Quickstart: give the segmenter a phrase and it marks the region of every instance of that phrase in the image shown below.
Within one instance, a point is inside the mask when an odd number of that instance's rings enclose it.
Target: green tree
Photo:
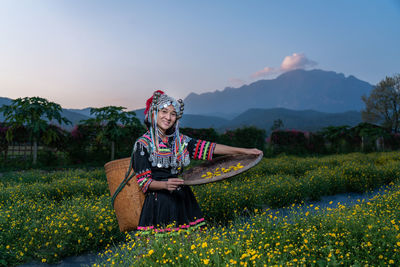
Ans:
[[[374,88],[369,96],[362,96],[362,99],[366,105],[365,110],[362,111],[362,117],[363,121],[373,123],[381,123],[382,126],[388,129],[397,133],[399,131],[400,123],[400,73],[391,77],[387,77],[379,82]]]
[[[8,127],[7,127],[1,123],[0,124],[0,153],[3,153],[4,151],[4,160],[8,159],[7,158],[8,148],[9,144],[6,138],[6,133],[8,129]]]
[[[247,127],[239,128],[235,130],[231,130],[226,132],[220,136],[220,142],[223,144],[234,146],[249,148],[257,148],[264,151],[265,146],[265,142],[266,134],[265,130],[257,128],[253,126]]]
[[[281,119],[277,119],[276,121],[275,119],[271,128],[271,131],[277,130],[283,128],[284,126],[283,121]]]
[[[117,106],[105,106],[107,107],[95,108],[91,108],[90,113],[91,115],[95,115],[95,117],[87,120],[81,121],[87,125],[100,125],[102,130],[97,134],[97,140],[103,140],[111,142],[111,160],[114,160],[115,156],[115,144],[120,138],[126,134],[125,126],[140,125],[140,121],[136,118],[136,113],[132,111],[128,112],[124,111],[125,107]]]
[[[343,152],[348,149],[349,141],[350,138],[351,140],[350,127],[346,125],[343,126],[331,126],[325,127],[319,132],[324,138],[326,140],[331,143],[330,144],[330,149],[336,152]]]
[[[7,141],[11,142],[13,139],[13,130],[23,125],[28,131],[33,142],[33,164],[37,164],[37,153],[38,141],[43,134],[46,142],[44,143],[51,143],[57,136],[52,127],[49,127],[49,122],[56,120],[60,125],[63,123],[67,124],[71,123],[69,120],[61,116],[62,109],[60,105],[39,97],[27,97],[23,98],[19,98],[12,101],[10,105],[4,105],[0,108],[0,112],[2,112],[5,118],[5,122],[10,126],[7,131],[6,135]]]

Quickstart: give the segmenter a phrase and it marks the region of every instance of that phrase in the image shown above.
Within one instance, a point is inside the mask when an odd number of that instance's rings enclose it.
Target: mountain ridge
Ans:
[[[233,129],[244,126],[254,126],[264,129],[268,132],[274,120],[279,119],[283,120],[284,126],[290,128],[296,128],[306,130],[315,130],[325,126],[334,126],[347,124],[352,127],[362,121],[360,111],[362,107],[361,96],[370,92],[373,86],[368,83],[360,80],[352,75],[346,76],[342,73],[320,70],[304,70],[298,69],[281,74],[276,79],[266,80],[260,80],[237,88],[227,87],[221,90],[199,94],[191,92],[185,99],[185,111],[180,123],[182,127],[201,128],[215,128],[221,131],[228,129]],[[90,118],[90,107],[82,109],[64,109],[62,114],[75,124],[82,120]],[[135,109],[136,115],[142,122],[144,118],[143,109]],[[11,99],[0,96],[0,106],[11,103]],[[62,126],[68,130],[73,126]],[[0,113],[0,122],[4,119]]]
[[[365,81],[362,81],[351,75],[347,77],[343,74],[332,71],[316,70],[306,70],[298,69],[281,74],[276,79],[266,80],[260,80],[237,88],[227,87],[221,91],[208,92],[200,94],[192,93],[185,98],[185,104],[189,113],[197,114],[214,113],[230,113],[237,112],[241,113],[250,108],[275,108],[282,107],[295,110],[310,109],[326,112],[342,112],[354,109],[360,111],[363,107],[361,96],[370,92],[373,86]]]

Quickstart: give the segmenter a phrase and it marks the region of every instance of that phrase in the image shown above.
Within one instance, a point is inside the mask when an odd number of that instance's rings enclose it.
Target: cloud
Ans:
[[[251,77],[252,78],[258,78],[267,76],[275,73],[276,72],[275,68],[269,67],[265,67],[265,68],[252,74]]]
[[[292,70],[297,69],[304,69],[308,67],[312,67],[316,65],[317,63],[313,61],[308,59],[303,53],[297,54],[298,53],[294,53],[290,56],[286,56],[283,61],[281,65],[280,70],[283,72]]]
[[[260,78],[268,76],[275,74],[281,74],[281,73],[296,69],[303,69],[315,66],[317,63],[307,58],[304,53],[293,53],[293,54],[284,58],[279,68],[270,67],[266,67],[254,73],[249,76],[253,79]]]

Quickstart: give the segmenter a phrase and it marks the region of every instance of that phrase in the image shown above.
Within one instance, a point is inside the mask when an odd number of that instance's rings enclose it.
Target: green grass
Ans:
[[[65,257],[91,251],[99,251],[116,242],[123,240],[124,235],[120,233],[113,209],[110,204],[110,197],[103,168],[91,170],[69,170],[45,172],[38,170],[5,173],[0,181],[0,265],[15,265],[34,260],[39,261],[56,262]],[[261,210],[270,207],[282,207],[327,195],[351,191],[362,192],[396,180],[400,175],[400,152],[363,154],[359,153],[335,156],[302,158],[298,157],[279,157],[272,159],[265,159],[253,169],[237,177],[216,183],[192,187],[211,228],[200,237],[210,243],[213,236],[222,235],[224,230],[239,226],[233,222],[243,215],[247,215],[256,209]],[[240,246],[235,248],[234,258],[221,257],[214,259],[226,264],[232,259],[238,261],[247,250],[240,241]],[[164,249],[165,244],[171,245],[172,239],[163,243],[152,242],[154,253],[150,261],[162,260],[162,255],[156,254],[155,249]],[[202,256],[198,256],[198,262],[192,254],[185,254],[177,248],[169,254],[179,258],[179,254],[192,256],[196,264],[201,264]],[[256,223],[253,227],[263,232],[269,224],[259,226]],[[214,255],[219,250],[222,246],[214,247]],[[144,248],[134,253],[149,252]],[[250,251],[249,259],[257,254]],[[210,263],[218,263],[210,259]],[[232,238],[236,235],[230,232]]]
[[[400,260],[400,185],[397,184],[387,195],[377,196],[371,201],[361,201],[353,207],[346,207],[340,204],[328,208],[312,215],[307,212],[294,212],[288,217],[280,217],[278,213],[262,212],[254,212],[251,222],[242,222],[238,220],[226,227],[212,227],[207,230],[164,237],[151,236],[147,239],[139,239],[134,235],[129,242],[111,250],[106,251],[103,256],[106,260],[95,265],[98,266],[156,266],[163,263],[169,266],[201,266],[205,265],[218,266],[263,266],[267,265],[296,266],[300,265],[313,266],[335,266],[339,265],[352,266],[395,266]],[[320,209],[312,205],[311,209]]]

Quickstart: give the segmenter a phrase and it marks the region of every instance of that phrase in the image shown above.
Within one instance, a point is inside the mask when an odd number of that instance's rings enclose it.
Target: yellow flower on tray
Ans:
[[[229,168],[219,167],[215,169],[214,173],[213,173],[209,171],[205,174],[204,173],[201,177],[206,179],[210,179],[214,177],[220,176],[221,174],[231,172],[232,170],[236,171],[244,167],[241,163],[236,164],[238,165],[230,166]]]

